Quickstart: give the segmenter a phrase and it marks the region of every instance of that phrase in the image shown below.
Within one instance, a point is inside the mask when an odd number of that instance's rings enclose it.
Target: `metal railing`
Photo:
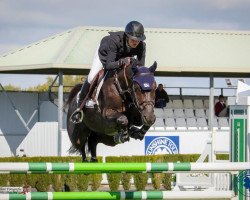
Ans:
[[[165,87],[163,88],[167,91],[168,95],[172,95],[187,96],[209,96],[209,87]],[[216,96],[221,94],[225,96],[235,96],[235,92],[236,94],[237,87],[232,87],[228,88],[222,87],[217,87],[213,89],[215,90],[214,91],[216,95]]]

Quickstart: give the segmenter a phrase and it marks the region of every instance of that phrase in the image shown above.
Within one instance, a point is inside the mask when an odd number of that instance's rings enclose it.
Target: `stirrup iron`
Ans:
[[[84,116],[83,110],[79,108],[77,108],[72,114],[70,117],[70,121],[75,124],[81,123],[83,119],[83,114]]]

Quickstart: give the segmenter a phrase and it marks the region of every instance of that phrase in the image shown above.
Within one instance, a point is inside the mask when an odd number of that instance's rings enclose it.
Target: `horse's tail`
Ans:
[[[82,154],[81,150],[73,145],[70,145],[72,146],[68,149],[68,153],[71,154],[75,154],[75,153],[80,155],[81,154]],[[84,144],[84,146],[86,153],[90,153],[90,148],[88,140],[88,137]]]
[[[71,154],[76,154],[74,153],[80,154],[80,150],[75,147],[72,145],[71,146],[68,150],[68,153]]]
[[[65,105],[65,106],[71,103],[73,99],[80,90],[81,90],[82,84],[78,84],[74,86],[71,90],[67,101]]]

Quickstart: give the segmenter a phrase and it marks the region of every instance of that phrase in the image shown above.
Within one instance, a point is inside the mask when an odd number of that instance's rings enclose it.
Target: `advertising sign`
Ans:
[[[179,152],[179,136],[146,136],[145,139],[145,155],[149,155],[164,154],[178,154]]]

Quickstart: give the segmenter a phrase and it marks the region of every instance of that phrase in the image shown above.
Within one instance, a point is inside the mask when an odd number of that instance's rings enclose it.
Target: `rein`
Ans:
[[[125,80],[127,87],[129,87],[126,73],[126,69],[127,65],[126,64],[123,71]]]

